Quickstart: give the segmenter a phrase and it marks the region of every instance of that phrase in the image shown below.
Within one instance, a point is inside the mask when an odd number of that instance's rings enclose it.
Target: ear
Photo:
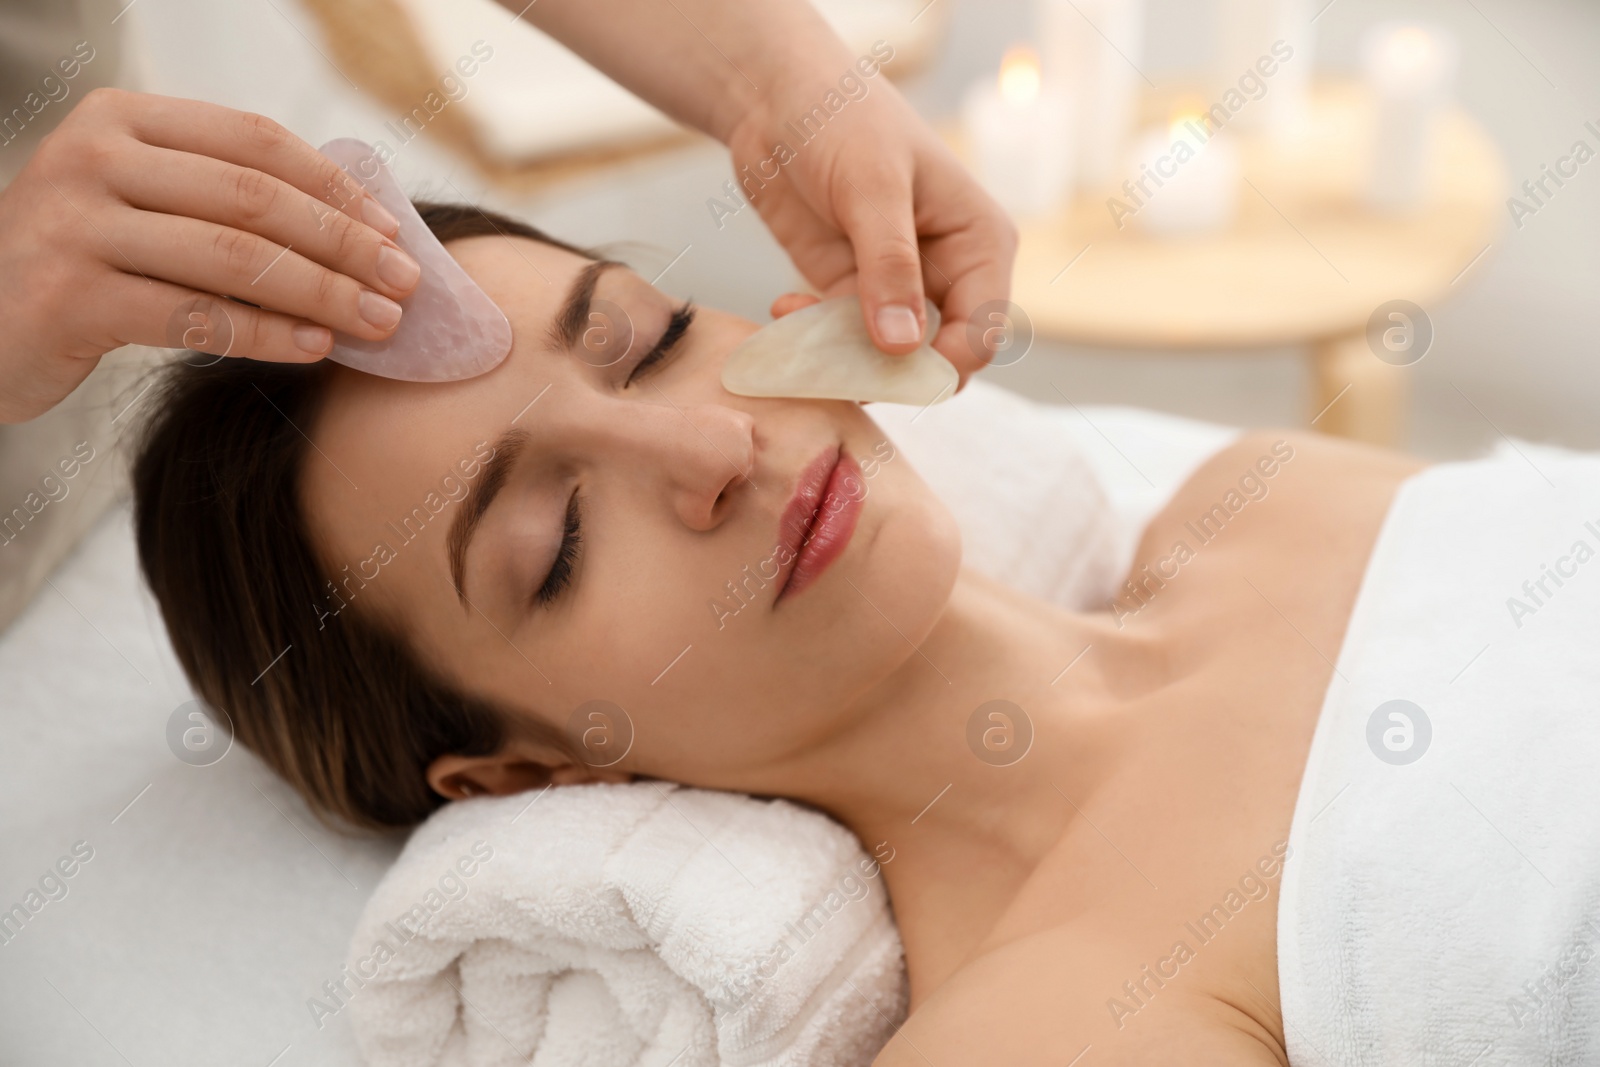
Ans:
[[[790,292],[781,295],[774,300],[769,310],[774,319],[782,317],[790,313],[820,302],[820,297],[810,294],[795,292]]]
[[[592,782],[624,783],[633,780],[630,773],[609,768],[594,768],[547,750],[516,746],[491,756],[471,757],[451,754],[438,757],[429,765],[426,775],[430,788],[450,800],[483,794],[505,796],[553,785],[582,784]]]

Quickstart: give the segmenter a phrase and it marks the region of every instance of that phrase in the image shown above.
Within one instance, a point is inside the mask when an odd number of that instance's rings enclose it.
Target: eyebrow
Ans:
[[[528,442],[528,432],[512,426],[495,440],[491,457],[485,465],[481,478],[472,486],[452,522],[447,537],[447,549],[452,583],[463,606],[467,605],[464,589],[464,569],[467,550],[474,534],[484,515],[505,484],[511,470]]]
[[[491,459],[485,464],[482,478],[472,486],[452,522],[447,537],[447,548],[452,584],[463,607],[467,605],[464,587],[464,569],[467,550],[482,518],[504,485],[512,468],[529,440],[526,432],[515,427],[506,429],[494,442]],[[576,345],[587,320],[599,277],[608,268],[626,265],[618,261],[598,259],[587,264],[577,275],[552,323],[548,337],[552,345],[560,350],[569,350]]]
[[[577,343],[587,321],[595,289],[600,276],[606,269],[624,265],[617,261],[599,259],[588,264],[578,274],[552,324],[549,336],[552,346],[563,351],[572,349]]]

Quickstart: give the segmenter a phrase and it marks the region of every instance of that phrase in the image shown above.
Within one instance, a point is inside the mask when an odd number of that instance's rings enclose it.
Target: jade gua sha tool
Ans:
[[[850,295],[828,299],[776,319],[741,342],[727,355],[721,374],[722,385],[733,394],[756,397],[784,397],[886,402],[927,406],[952,396],[960,380],[955,368],[929,344],[939,329],[940,314],[931,301],[926,302],[927,326],[920,346],[907,355],[888,355],[875,348],[866,329],[858,296]]]
[[[323,145],[319,150],[363,185],[400,223],[394,241],[418,262],[422,271],[415,290],[401,302],[403,315],[395,331],[385,341],[367,341],[336,332],[329,359],[367,373],[404,381],[439,382],[470,378],[489,371],[503,361],[512,348],[512,329],[505,315],[472,280],[431,233],[373,147],[355,138],[340,138]]]

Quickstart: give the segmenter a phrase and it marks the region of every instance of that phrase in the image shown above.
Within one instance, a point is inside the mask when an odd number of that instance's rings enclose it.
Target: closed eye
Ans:
[[[555,600],[570,586],[582,544],[580,507],[578,494],[575,490],[569,500],[565,516],[562,542],[546,579],[533,595],[534,603],[539,606],[546,606]]]
[[[641,358],[630,373],[626,384],[633,384],[636,378],[649,374],[676,350],[694,320],[696,309],[691,302],[687,301],[672,312],[667,326],[653,348]]]

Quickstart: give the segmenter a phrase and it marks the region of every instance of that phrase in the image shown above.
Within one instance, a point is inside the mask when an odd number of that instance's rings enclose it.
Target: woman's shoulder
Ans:
[[[1270,1024],[1271,1008],[1265,1003],[1252,1005],[1248,988],[1241,997],[1220,997],[1203,988],[1182,989],[1172,984],[1133,1013],[1124,983],[1142,979],[1147,990],[1151,987],[1137,967],[1124,976],[1129,960],[1141,957],[1133,938],[1071,923],[1027,935],[967,961],[916,1010],[874,1061],[874,1067],[926,1067],[930,1056],[943,1067],[1004,1063],[1018,1067],[1090,1063],[1112,1067],[1161,1067],[1172,1062],[1280,1065],[1286,1062],[1281,1038]]]
[[[1376,508],[1381,511],[1399,485],[1427,463],[1394,450],[1302,430],[1270,429],[1247,431],[1201,463],[1149,523],[1138,556],[1167,548],[1175,536],[1210,543],[1226,527],[1272,539],[1300,527],[1326,527],[1332,516]],[[1247,539],[1236,534],[1227,540],[1248,551]]]

